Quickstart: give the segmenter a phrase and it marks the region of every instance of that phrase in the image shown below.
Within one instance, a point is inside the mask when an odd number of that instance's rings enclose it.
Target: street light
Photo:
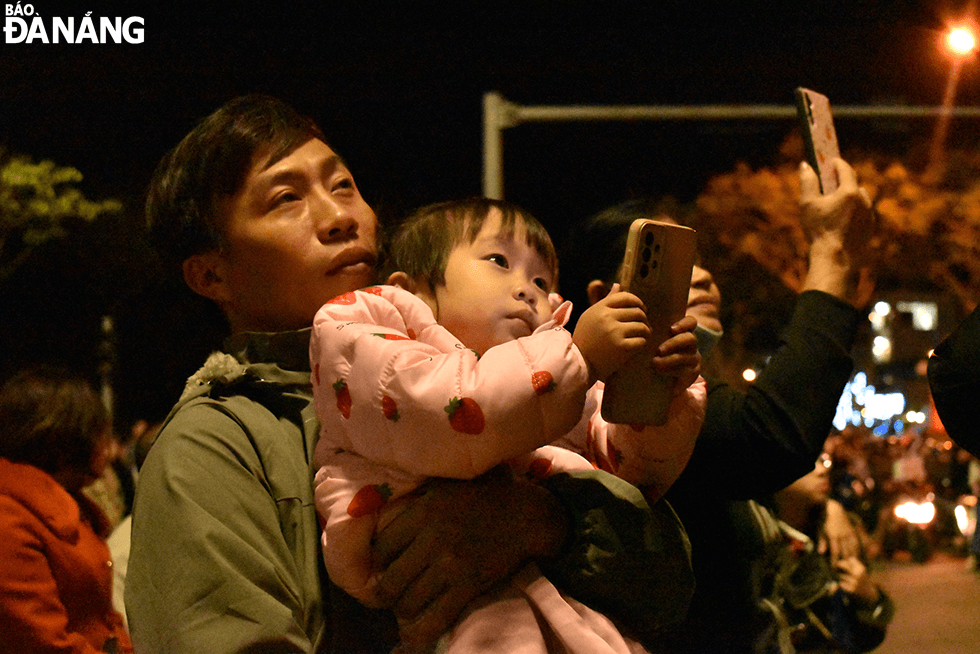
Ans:
[[[952,64],[943,102],[930,150],[928,167],[934,177],[938,179],[942,169],[945,142],[950,123],[956,90],[962,66],[976,48],[977,44],[976,30],[971,22],[961,22],[949,26],[943,39],[944,49],[950,56],[952,60]]]
[[[953,56],[958,58],[967,56],[976,48],[977,40],[971,26],[964,24],[962,25],[952,26],[947,32],[945,42],[948,50]]]

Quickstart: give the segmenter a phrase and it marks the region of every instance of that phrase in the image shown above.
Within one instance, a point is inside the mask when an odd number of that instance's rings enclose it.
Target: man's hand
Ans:
[[[824,523],[824,537],[817,548],[820,553],[824,553],[829,549],[832,565],[843,559],[859,557],[860,551],[860,542],[859,535],[846,510],[838,501],[832,499],[827,501],[826,508],[826,517]]]
[[[593,379],[604,380],[623,365],[631,356],[644,347],[651,333],[642,301],[635,295],[620,290],[619,284],[614,284],[610,293],[587,309],[578,320],[573,335],[573,340],[588,364]]]
[[[800,173],[802,224],[811,243],[808,274],[802,290],[821,290],[861,308],[870,298],[873,288],[869,267],[871,263],[869,257],[870,244],[876,229],[876,221],[870,197],[865,189],[858,187],[856,172],[843,159],[835,159],[834,163],[840,182],[838,189],[829,195],[821,195],[816,172],[806,163],[801,164]]]
[[[848,557],[836,562],[835,567],[838,573],[840,588],[845,592],[857,598],[866,605],[873,605],[879,601],[880,595],[877,587],[872,581],[865,565],[856,557]]]
[[[472,481],[432,480],[420,496],[413,496],[406,509],[378,534],[374,547],[376,566],[383,571],[379,584],[379,597],[389,602],[399,619],[403,643],[412,647],[423,647],[433,642],[453,625],[467,604],[531,559],[557,554],[567,535],[567,519],[563,508],[548,491],[537,485],[513,478],[509,468],[501,466]]]

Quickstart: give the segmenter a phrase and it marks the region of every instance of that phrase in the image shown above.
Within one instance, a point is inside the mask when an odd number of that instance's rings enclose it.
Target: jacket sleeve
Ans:
[[[936,409],[946,431],[955,442],[975,456],[980,457],[980,431],[976,427],[978,413],[975,407],[980,394],[980,308],[977,308],[935,350],[928,363],[928,377]]]
[[[132,524],[132,543],[125,599],[136,653],[167,652],[173,653],[269,651],[313,653],[313,640],[323,622],[316,519],[307,457],[295,451],[298,435],[279,426],[275,419],[256,423],[221,403],[205,399],[183,406],[162,430],[141,469]],[[295,481],[295,493],[277,491],[276,477]],[[257,437],[259,431],[270,431],[265,438]]]
[[[8,651],[30,652],[53,651],[80,654],[96,654],[99,650],[92,646],[80,632],[70,630],[67,610],[59,598],[59,590],[47,559],[44,544],[31,527],[31,520],[27,510],[5,497],[0,497],[0,558],[4,563],[0,568],[0,639]]]
[[[827,294],[809,290],[800,296],[780,347],[747,391],[741,392],[725,384],[709,382],[705,420],[689,463],[671,491],[695,497],[718,493],[729,499],[746,499],[768,495],[810,471],[830,431],[840,397],[852,371],[851,349],[860,316],[853,307]]]
[[[571,523],[570,536],[560,556],[538,562],[544,574],[562,591],[611,617],[642,640],[655,643],[664,629],[678,624],[686,615],[695,586],[690,545],[685,529],[669,504],[663,500],[650,504],[636,487],[602,470],[553,475],[542,482],[565,506]]]
[[[648,500],[655,501],[670,487],[684,469],[692,453],[703,423],[707,391],[706,382],[700,377],[697,382],[673,399],[668,414],[668,422],[659,426],[622,425],[606,422],[601,416],[601,404],[604,392],[603,384],[599,382],[588,392],[586,403],[586,415],[574,429],[553,444],[581,454],[595,466],[642,488]]]
[[[601,416],[601,410],[597,409],[590,420],[586,447],[595,465],[643,489],[648,500],[653,501],[662,496],[683,471],[691,456],[704,419],[706,400],[706,382],[700,377],[693,385],[672,399],[668,414],[668,421],[663,425],[633,426],[606,422]],[[597,404],[601,408],[602,384],[596,384]]]
[[[376,593],[378,576],[374,570],[371,558],[371,545],[383,511],[397,506],[393,501],[417,487],[422,478],[396,470],[383,468],[353,453],[339,451],[332,454],[327,462],[318,469],[314,479],[316,507],[323,526],[321,546],[327,572],[332,582],[365,605],[376,608],[380,607]],[[384,516],[389,521],[392,515],[389,510]]]
[[[581,417],[588,383],[586,366],[569,333],[552,322],[542,326],[530,336],[496,346],[479,357],[432,320],[431,312],[420,300],[402,290],[378,286],[382,295],[358,291],[352,304],[324,306],[315,319],[310,351],[317,412],[323,425],[317,460],[323,461],[328,447],[353,452],[381,465],[424,476],[471,478],[503,462],[550,442],[573,427]]]

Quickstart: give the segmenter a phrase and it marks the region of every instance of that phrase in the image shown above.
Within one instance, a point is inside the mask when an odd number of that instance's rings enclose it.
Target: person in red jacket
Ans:
[[[18,373],[0,389],[0,589],[0,642],[6,652],[128,653],[133,650],[120,616],[112,607],[112,561],[105,540],[110,524],[98,508],[81,493],[81,489],[99,477],[108,463],[111,439],[109,418],[91,385],[84,379],[58,369],[42,367]]]

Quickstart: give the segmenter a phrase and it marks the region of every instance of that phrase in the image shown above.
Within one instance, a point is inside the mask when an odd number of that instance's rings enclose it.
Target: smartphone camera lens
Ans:
[[[652,253],[649,247],[643,249],[642,256],[642,258],[644,262],[649,262],[652,255]]]
[[[643,264],[640,269],[640,276],[644,278],[649,274],[649,267],[647,264]]]
[[[648,232],[647,232],[645,236],[645,243],[648,247],[649,246],[653,243],[654,237],[652,233]]]

